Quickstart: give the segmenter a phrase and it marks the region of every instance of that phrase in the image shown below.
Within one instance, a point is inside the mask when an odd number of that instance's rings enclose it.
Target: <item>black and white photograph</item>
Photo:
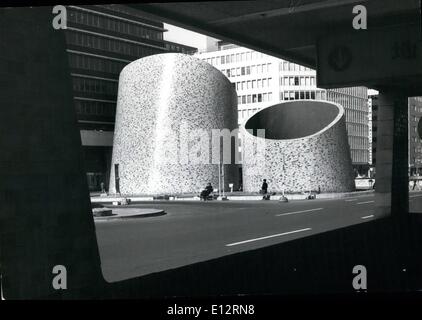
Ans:
[[[165,299],[153,318],[181,319],[247,316],[252,320],[261,310],[250,298],[306,296],[369,297],[373,294],[412,294],[419,298],[422,288],[422,14],[421,0],[244,0],[238,1],[141,2],[113,3],[65,1],[61,4],[5,2],[0,9],[0,279],[2,300],[88,300]],[[177,299],[215,299],[235,297],[237,303],[178,303]]]

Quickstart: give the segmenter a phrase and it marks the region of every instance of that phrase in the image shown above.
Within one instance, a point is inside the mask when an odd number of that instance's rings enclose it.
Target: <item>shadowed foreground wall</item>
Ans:
[[[80,135],[77,125],[72,95],[72,89],[63,30],[54,30],[52,26],[52,7],[0,9],[0,94],[2,105],[0,109],[1,146],[0,161],[0,230],[2,287],[5,299],[54,298],[89,297],[100,293],[103,280],[101,274],[100,263],[86,177],[82,160]],[[67,270],[67,290],[55,290],[52,285],[55,276],[52,272],[55,265],[64,265]]]
[[[218,70],[207,63],[188,55],[168,53],[150,56],[133,62],[124,68],[120,75],[110,183],[110,193],[116,193],[114,165],[118,163],[120,192],[124,194],[150,194],[196,192],[205,187],[206,183],[211,182],[214,188],[218,188],[218,164],[211,164],[212,157],[211,130],[225,128],[231,130],[237,128],[237,99],[236,92],[227,78]],[[228,164],[225,167],[225,187],[228,188],[228,183],[237,183],[237,166]],[[205,144],[204,148],[198,148],[198,140]],[[194,133],[202,130],[199,136]],[[209,151],[209,158],[205,155]]]
[[[350,152],[347,137],[343,107],[337,104],[312,100],[303,100],[284,103],[266,108],[252,116],[246,123],[242,131],[244,140],[243,157],[243,178],[244,190],[248,192],[259,191],[263,178],[269,183],[269,191],[299,192],[319,189],[323,192],[345,192],[354,190],[354,182]],[[265,130],[265,139],[259,133],[259,129]]]

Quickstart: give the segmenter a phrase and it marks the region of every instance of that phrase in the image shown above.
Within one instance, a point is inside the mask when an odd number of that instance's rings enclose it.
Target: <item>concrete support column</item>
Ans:
[[[408,99],[406,95],[397,91],[385,89],[381,89],[379,96],[377,143],[376,184],[375,200],[376,204],[376,214],[379,216],[386,216],[391,214],[394,217],[400,217],[408,214]]]
[[[103,294],[104,281],[102,273],[81,147],[81,138],[77,123],[72,94],[72,89],[64,31],[52,28],[53,15],[51,6],[29,8],[0,9],[0,99],[2,106],[0,110],[0,240],[2,287],[5,299],[39,299],[92,298]],[[59,272],[62,277],[61,288],[54,284],[53,279]]]

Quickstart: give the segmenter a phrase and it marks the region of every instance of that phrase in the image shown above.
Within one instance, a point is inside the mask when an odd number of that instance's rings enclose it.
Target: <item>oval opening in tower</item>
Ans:
[[[253,130],[253,135],[257,137],[257,129],[265,129],[265,139],[282,140],[303,138],[317,133],[324,129],[328,128],[339,115],[342,110],[340,106],[336,104],[327,102],[305,100],[307,101],[297,101],[287,102],[268,107],[258,112],[248,119],[245,125],[245,130]]]

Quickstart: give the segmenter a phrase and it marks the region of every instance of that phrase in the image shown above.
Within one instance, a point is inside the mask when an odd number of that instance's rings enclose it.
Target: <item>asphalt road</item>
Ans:
[[[182,201],[145,202],[130,206],[132,207],[164,209],[168,214],[163,216],[96,223],[96,230],[104,277],[109,283],[170,269],[235,253],[267,246],[286,241],[373,220],[377,218],[374,214],[374,194],[351,198],[331,200],[322,199],[297,201],[286,203],[275,201],[218,201],[202,202]],[[422,211],[422,192],[410,194],[410,211]]]

